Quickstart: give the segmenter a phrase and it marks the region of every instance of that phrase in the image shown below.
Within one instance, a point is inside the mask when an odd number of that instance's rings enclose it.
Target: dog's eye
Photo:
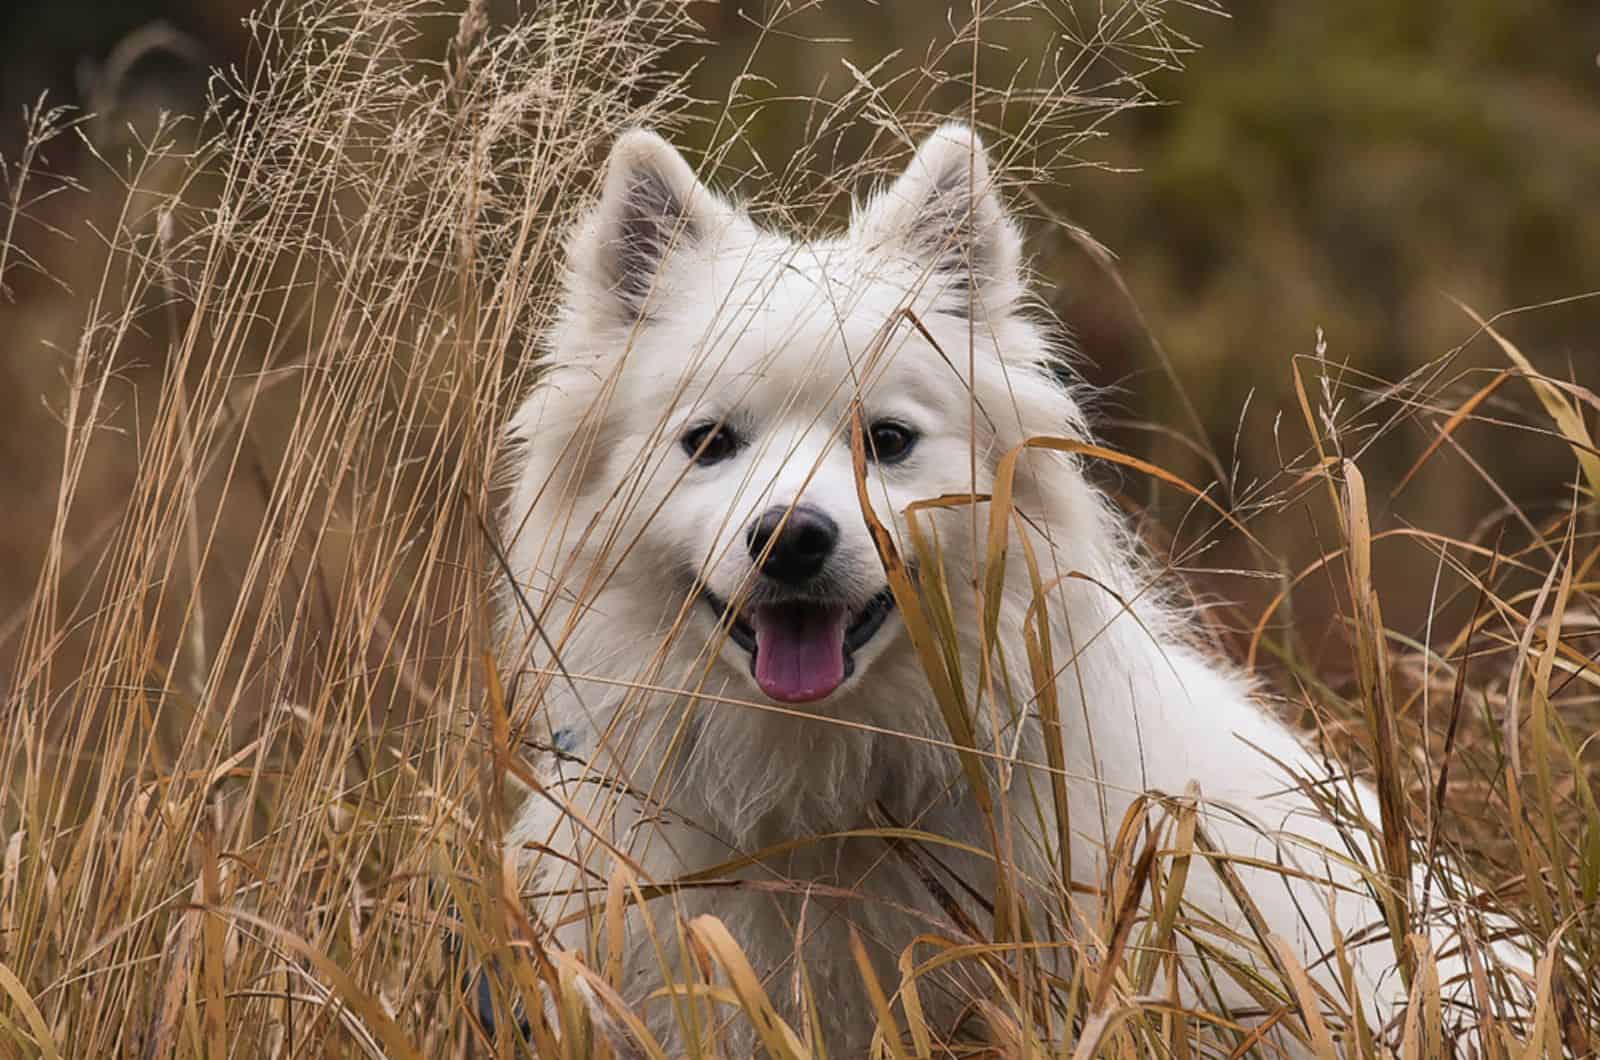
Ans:
[[[710,423],[693,427],[682,435],[680,443],[685,452],[700,466],[709,466],[727,459],[735,454],[741,446],[741,440],[731,428],[719,423]]]
[[[879,420],[872,424],[869,434],[869,455],[879,464],[890,464],[899,462],[907,457],[917,441],[917,433],[911,428],[893,420]]]

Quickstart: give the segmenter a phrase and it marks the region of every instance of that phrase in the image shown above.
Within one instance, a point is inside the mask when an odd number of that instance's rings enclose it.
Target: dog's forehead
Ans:
[[[759,398],[779,403],[847,401],[860,390],[917,388],[928,367],[903,311],[916,302],[918,276],[906,264],[865,252],[844,240],[805,244],[774,240],[765,245],[724,254],[702,278],[702,291],[685,305],[681,325],[694,334],[701,381],[711,387],[731,384],[745,392],[759,379]]]

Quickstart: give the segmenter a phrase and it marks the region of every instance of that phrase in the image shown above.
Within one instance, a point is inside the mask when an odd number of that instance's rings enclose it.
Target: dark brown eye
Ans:
[[[741,447],[741,439],[732,429],[721,423],[709,423],[692,427],[681,436],[680,443],[685,452],[700,466],[710,466],[732,457]]]
[[[890,420],[879,420],[872,424],[869,434],[868,455],[879,464],[891,464],[899,462],[909,455],[917,440],[916,432],[904,424]]]

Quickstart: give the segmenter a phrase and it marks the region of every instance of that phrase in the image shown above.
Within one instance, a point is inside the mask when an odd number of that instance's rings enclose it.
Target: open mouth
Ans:
[[[854,653],[874,638],[896,606],[892,592],[887,586],[852,614],[843,604],[803,600],[764,603],[730,613],[729,605],[702,585],[699,592],[720,623],[726,623],[731,639],[751,655],[750,671],[765,694],[781,702],[808,702],[827,697],[854,672]]]

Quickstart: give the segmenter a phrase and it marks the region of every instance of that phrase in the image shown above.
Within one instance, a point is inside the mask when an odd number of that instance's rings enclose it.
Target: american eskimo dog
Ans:
[[[853,932],[892,993],[908,946],[916,963],[936,955],[929,936],[973,944],[995,936],[1057,941],[1053,968],[1100,967],[1121,902],[1105,898],[1148,844],[1170,881],[1184,807],[1197,827],[1178,929],[1160,935],[1144,879],[1128,947],[1161,943],[1176,952],[1141,988],[1248,1023],[1287,1003],[1288,961],[1303,967],[1333,1014],[1358,1010],[1376,1028],[1406,999],[1378,854],[1359,829],[1336,825],[1326,804],[1342,801],[1354,819],[1380,816],[1370,789],[1330,771],[1256,701],[1245,678],[1203,648],[1071,447],[1017,449],[1029,438],[1088,439],[1081,407],[1026,288],[1019,238],[978,135],[954,123],[926,138],[901,176],[869,198],[838,237],[800,242],[766,230],[705,186],[669,143],[646,131],[627,132],[613,146],[598,203],[569,240],[570,276],[540,378],[509,424],[517,455],[503,529],[510,572],[504,610],[508,650],[545,764],[510,837],[528,863],[538,910],[560,945],[622,963],[622,992],[661,1039],[682,1041],[695,1014],[663,985],[695,978],[683,925],[708,912],[726,925],[785,1018],[812,1011],[832,1056],[864,1056],[877,1019],[854,956]],[[928,977],[918,1001],[931,1019],[958,1022],[985,985],[977,976]],[[607,884],[620,869],[654,894],[630,912],[620,954],[603,927]],[[996,489],[1009,488],[1008,512],[993,520]],[[1142,985],[1126,975],[1109,986],[1128,997]],[[1003,538],[1005,566],[984,567]]]

